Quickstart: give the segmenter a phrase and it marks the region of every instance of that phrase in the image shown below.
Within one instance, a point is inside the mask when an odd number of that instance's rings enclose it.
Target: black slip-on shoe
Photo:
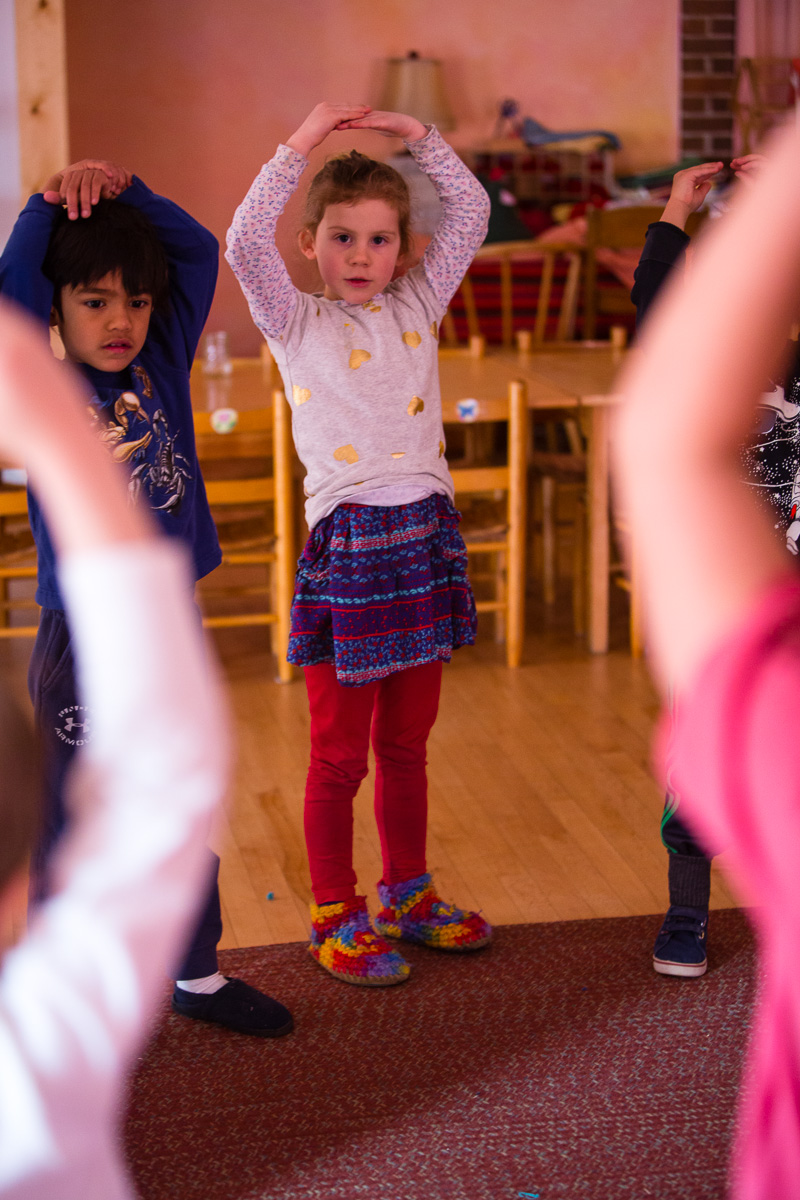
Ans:
[[[227,977],[228,983],[212,994],[195,994],[175,986],[172,997],[172,1011],[190,1018],[215,1023],[242,1034],[260,1037],[280,1037],[291,1032],[294,1025],[292,1015],[282,1004],[239,979]]]

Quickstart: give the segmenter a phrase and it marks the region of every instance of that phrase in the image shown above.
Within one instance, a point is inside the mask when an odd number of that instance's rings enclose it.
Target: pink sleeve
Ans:
[[[286,327],[296,305],[297,293],[275,244],[276,224],[307,163],[305,157],[281,144],[272,160],[263,167],[235,214],[227,236],[226,259],[237,278],[247,300],[253,320],[265,337],[279,337]]]
[[[708,845],[718,850],[729,847],[739,882],[753,903],[791,905],[800,915],[800,884],[796,847],[800,845],[800,742],[792,720],[800,697],[800,582],[793,578],[775,585],[766,593],[745,624],[713,654],[679,703],[673,733],[671,772],[692,817]]]
[[[771,587],[743,626],[721,646],[707,662],[679,706],[667,751],[683,805],[707,844],[725,852],[729,872],[759,931],[761,983],[742,1089],[731,1193],[733,1200],[789,1200],[796,1196],[800,1171],[800,957],[800,739],[793,721],[800,694],[800,581],[794,578]]]
[[[423,257],[423,268],[428,282],[444,312],[487,233],[490,203],[486,191],[435,128],[431,128],[426,138],[406,144],[419,166],[430,177],[443,207],[443,215],[435,234]]]

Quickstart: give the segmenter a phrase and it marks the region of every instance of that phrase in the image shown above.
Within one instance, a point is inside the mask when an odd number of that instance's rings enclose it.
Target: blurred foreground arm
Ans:
[[[70,780],[69,799],[74,818],[55,858],[55,893],[35,914],[27,937],[4,957],[0,979],[0,1193],[11,1200],[75,1196],[122,1200],[135,1195],[122,1162],[117,1126],[124,1111],[125,1072],[145,1037],[166,974],[187,935],[206,882],[205,835],[226,783],[227,723],[216,674],[205,653],[185,551],[153,533],[149,518],[129,505],[123,477],[89,427],[82,386],[71,369],[53,359],[43,333],[28,319],[6,305],[0,307],[0,450],[27,463],[59,551],[59,575],[77,655],[82,705],[82,747]]]
[[[641,342],[621,382],[624,405],[618,420],[615,445],[618,490],[631,527],[634,551],[644,581],[649,638],[655,668],[663,683],[670,678],[680,690],[713,647],[734,629],[768,585],[789,572],[784,553],[741,481],[740,448],[747,436],[756,400],[770,375],[778,372],[789,326],[800,310],[800,144],[796,131],[787,129],[773,144],[773,152],[753,186],[741,191],[725,220],[703,240],[689,277],[673,281],[654,309]],[[651,537],[654,518],[658,523],[658,538]]]

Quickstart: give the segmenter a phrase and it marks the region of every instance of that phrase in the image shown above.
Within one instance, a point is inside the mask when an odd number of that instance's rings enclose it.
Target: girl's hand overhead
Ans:
[[[349,123],[365,116],[371,111],[369,106],[338,103],[322,102],[315,107],[296,132],[286,141],[288,146],[307,158],[311,150],[321,143],[333,131],[350,127]]]
[[[416,141],[425,137],[428,131],[425,125],[413,117],[399,113],[380,111],[369,111],[367,115],[354,119],[347,120],[340,128],[355,129],[370,129],[388,136],[399,137],[406,141]]]

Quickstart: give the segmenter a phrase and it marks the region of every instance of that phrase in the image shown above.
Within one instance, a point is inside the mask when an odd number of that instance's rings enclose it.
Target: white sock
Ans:
[[[176,985],[183,990],[197,994],[213,994],[225,986],[228,980],[218,971],[208,976],[187,980],[177,980]]]

